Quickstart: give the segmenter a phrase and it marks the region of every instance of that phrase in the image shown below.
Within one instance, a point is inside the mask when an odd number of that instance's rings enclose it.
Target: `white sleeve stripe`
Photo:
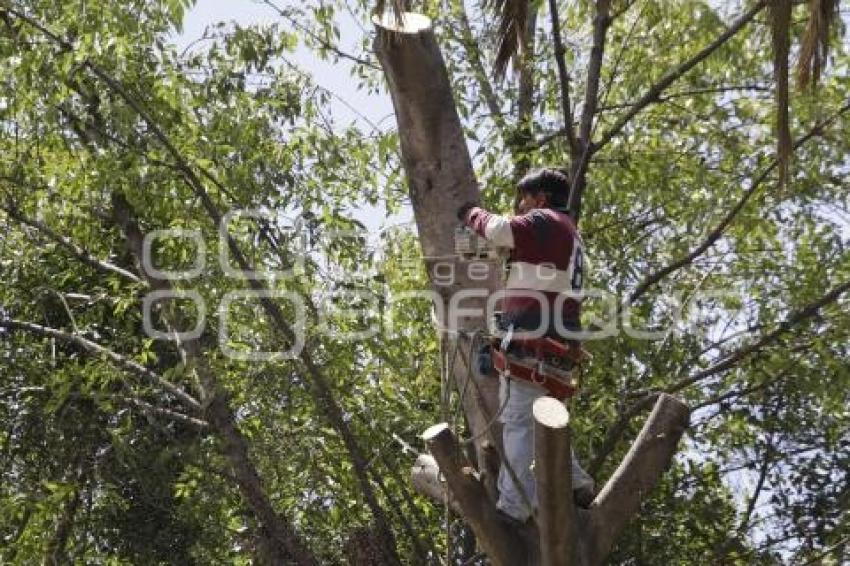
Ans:
[[[509,220],[502,216],[493,215],[488,220],[485,226],[484,233],[484,237],[498,247],[514,248],[514,240]]]

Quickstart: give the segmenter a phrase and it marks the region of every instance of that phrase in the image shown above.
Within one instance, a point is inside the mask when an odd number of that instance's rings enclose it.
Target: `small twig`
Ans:
[[[641,97],[631,109],[616,122],[608,131],[604,133],[595,145],[596,152],[603,147],[625,127],[638,113],[651,104],[655,103],[663,92],[673,83],[708,57],[733,37],[744,27],[755,18],[758,13],[768,4],[767,0],[760,0],[751,8],[731,25],[727,30],[694,56],[669,71]]]
[[[286,20],[295,28],[299,30],[318,43],[322,48],[332,52],[341,58],[349,60],[357,64],[362,65],[374,70],[379,71],[380,67],[374,62],[353,55],[342,50],[317,34],[289,14],[270,0],[263,0],[265,4],[278,13],[278,15]]]

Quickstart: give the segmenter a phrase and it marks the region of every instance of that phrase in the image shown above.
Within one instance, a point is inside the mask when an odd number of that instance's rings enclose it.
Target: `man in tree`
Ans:
[[[495,246],[510,249],[509,269],[499,325],[508,333],[535,331],[547,336],[569,340],[571,332],[580,330],[580,302],[564,292],[581,290],[582,283],[582,256],[581,241],[576,225],[565,211],[570,188],[567,176],[555,169],[541,169],[528,174],[518,184],[517,216],[510,218],[493,214],[471,204],[465,204],[457,211],[460,220]],[[533,433],[532,404],[546,391],[527,382],[507,379],[503,374],[500,378],[500,400],[505,458],[516,476],[516,482],[505,465],[501,467],[498,480],[499,496],[498,509],[515,519],[525,523],[537,505],[534,475],[531,467],[533,456]],[[588,506],[593,496],[593,480],[581,467],[573,454],[572,476],[575,498],[580,505]]]

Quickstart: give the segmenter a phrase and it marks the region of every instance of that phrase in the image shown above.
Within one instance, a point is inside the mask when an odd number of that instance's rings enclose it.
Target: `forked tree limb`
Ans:
[[[33,334],[53,338],[62,342],[75,345],[92,354],[102,356],[109,360],[115,366],[129,373],[140,377],[154,385],[162,388],[174,396],[185,406],[191,410],[196,412],[202,409],[201,403],[181,388],[151,370],[127,357],[117,353],[99,344],[75,334],[25,321],[17,320],[4,317],[0,317],[0,327],[21,330]]]
[[[594,151],[598,151],[623,130],[628,123],[638,114],[648,106],[658,101],[662,93],[672,84],[708,57],[726,43],[757,16],[768,4],[768,0],[760,0],[732,23],[726,31],[692,57],[667,72],[658,82],[651,86],[643,96],[631,106],[629,110],[615,122],[613,126],[601,135],[600,139],[594,144]]]
[[[621,116],[595,143],[592,139],[593,121],[597,112],[599,79],[607,29],[611,21],[609,0],[597,0],[594,24],[593,47],[591,51],[584,105],[579,134],[580,152],[574,155],[572,168],[573,184],[569,204],[570,213],[576,221],[580,218],[587,171],[591,158],[625,128],[633,118],[648,106],[659,101],[660,96],[667,88],[725,44],[753,19],[767,4],[769,0],[761,0],[739,18],[732,23],[728,29],[695,55],[669,71]]]
[[[479,543],[493,564],[499,566],[512,566],[525,563],[522,554],[523,545],[516,532],[509,527],[507,523],[499,518],[495,506],[475,472],[464,457],[462,449],[447,423],[440,423],[429,428],[423,433],[422,437],[438,465],[441,472],[465,519],[473,530]]]
[[[688,406],[671,395],[661,394],[641,431],[620,465],[597,496],[591,508],[592,536],[590,555],[590,564],[598,564],[607,555],[617,538],[628,522],[639,510],[641,502],[653,489],[663,473],[670,465],[681,437],[688,425],[690,412]]]

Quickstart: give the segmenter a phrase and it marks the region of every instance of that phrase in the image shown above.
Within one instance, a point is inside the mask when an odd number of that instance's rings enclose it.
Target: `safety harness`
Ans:
[[[581,365],[590,359],[591,355],[580,346],[562,342],[549,337],[531,338],[514,337],[510,331],[501,337],[494,336],[491,343],[493,366],[501,375],[514,380],[526,382],[544,390],[551,396],[561,400],[573,397],[580,389],[579,369]]]

